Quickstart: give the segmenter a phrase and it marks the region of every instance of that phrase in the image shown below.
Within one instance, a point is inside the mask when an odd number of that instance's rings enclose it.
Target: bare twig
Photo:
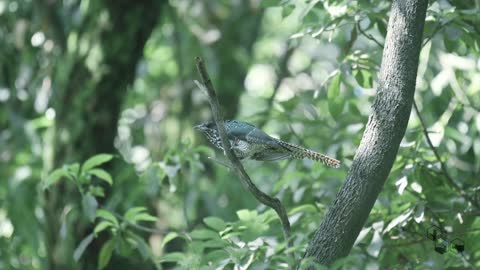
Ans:
[[[438,31],[451,22],[452,21],[448,21],[443,23],[437,25],[437,26],[433,31],[431,35],[424,40],[422,44],[422,48],[433,38]]]
[[[224,124],[223,117],[220,110],[220,107],[214,87],[207,72],[203,59],[199,57],[196,57],[196,65],[206,92],[207,91],[209,103],[210,103],[214,120],[218,129],[225,153],[232,166],[233,171],[235,172],[240,179],[242,183],[253,196],[260,202],[273,209],[278,215],[283,228],[283,233],[288,246],[291,247],[292,245],[290,237],[290,225],[286,211],[279,199],[270,196],[259,190],[251,180],[249,176],[246,172],[243,166],[233,152],[231,145],[228,139]]]
[[[376,43],[379,47],[383,48],[385,46],[377,40],[377,39],[370,34],[365,32],[361,27],[360,23],[358,21],[357,26],[357,28],[360,33],[368,39],[371,40]]]
[[[448,172],[447,168],[445,164],[442,160],[437,150],[434,146],[430,138],[424,121],[417,106],[415,101],[414,100],[413,105],[416,113],[420,121],[421,126],[427,142],[434,154],[437,160],[440,164],[441,169],[449,185],[453,187],[458,193],[473,205],[477,207],[480,207],[477,201],[476,201],[472,198],[455,182]]]

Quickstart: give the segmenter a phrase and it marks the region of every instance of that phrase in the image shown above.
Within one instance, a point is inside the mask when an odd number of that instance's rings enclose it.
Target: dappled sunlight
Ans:
[[[331,206],[336,203],[369,120],[375,98],[391,6],[390,1],[194,1],[186,0],[164,1],[34,1],[0,0],[0,187],[0,269],[295,269]],[[341,265],[348,269],[380,269],[387,264],[400,268],[479,268],[478,208],[480,204],[480,111],[479,8],[463,0],[433,1],[428,7],[416,81],[415,104],[388,178],[381,192],[348,257]],[[208,96],[193,81],[202,81],[196,68],[196,56],[202,57],[217,93],[224,118],[250,122],[274,138],[334,157],[342,164],[337,170],[310,160],[241,161],[256,187],[283,203],[291,225],[291,237],[286,242],[277,213],[256,200],[239,181],[223,151],[216,149],[192,127],[213,119]],[[448,254],[442,255],[425,232],[434,225],[441,237],[448,237]],[[466,242],[462,255],[458,253],[454,238]],[[393,112],[397,105],[394,100],[388,109]],[[372,124],[383,125],[372,115]],[[373,160],[363,152],[365,163]]]

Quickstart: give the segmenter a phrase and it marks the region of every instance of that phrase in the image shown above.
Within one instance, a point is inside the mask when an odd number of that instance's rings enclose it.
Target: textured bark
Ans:
[[[401,141],[406,129],[413,102],[419,55],[421,47],[424,23],[428,0],[395,0],[392,5],[388,29],[379,77],[379,85],[377,94],[369,120],[345,183],[339,192],[335,201],[311,240],[306,252],[306,257],[313,257],[315,261],[324,265],[329,265],[338,259],[348,255],[372,208],[387,178],[395,159]]]

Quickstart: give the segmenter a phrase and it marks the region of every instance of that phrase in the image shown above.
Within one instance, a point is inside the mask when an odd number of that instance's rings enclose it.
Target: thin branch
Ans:
[[[442,160],[437,150],[434,146],[429,136],[427,128],[422,116],[421,115],[419,110],[415,101],[413,103],[415,111],[420,121],[421,127],[422,125],[422,130],[429,146],[433,152],[437,160],[440,164],[441,169],[449,185],[453,187],[461,196],[465,198],[473,205],[477,207],[480,207],[477,201],[473,200],[453,179],[448,172],[447,168],[445,164]]]
[[[422,45],[422,48],[435,36],[438,31],[451,22],[452,21],[448,21],[441,24],[438,24],[436,28],[434,29],[432,33],[429,37],[425,39]]]
[[[379,47],[383,48],[385,46],[381,43],[375,38],[370,34],[365,32],[361,27],[359,22],[358,21],[357,25],[356,25],[359,32],[368,39],[371,40],[376,43]]]
[[[231,163],[233,171],[235,172],[240,179],[242,183],[248,190],[258,201],[271,208],[276,212],[279,217],[283,229],[283,233],[288,246],[289,248],[293,245],[290,238],[290,225],[286,211],[279,199],[269,196],[257,188],[232,150],[231,145],[228,139],[224,124],[223,117],[221,113],[220,107],[214,87],[207,72],[203,59],[199,57],[196,57],[196,65],[202,81],[204,90],[206,90],[208,95],[208,99],[211,106],[213,117],[220,135],[225,154]]]

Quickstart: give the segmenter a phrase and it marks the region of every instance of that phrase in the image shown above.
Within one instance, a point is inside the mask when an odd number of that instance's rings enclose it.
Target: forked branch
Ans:
[[[282,225],[284,237],[289,247],[293,246],[292,245],[290,237],[290,225],[286,211],[284,207],[278,198],[272,197],[258,189],[246,172],[243,166],[236,156],[231,148],[224,125],[224,122],[217,96],[213,85],[207,72],[203,59],[199,57],[196,57],[196,65],[202,81],[201,85],[197,81],[197,85],[206,92],[211,107],[214,120],[218,129],[225,153],[226,156],[231,164],[231,168],[237,175],[240,179],[242,183],[247,189],[258,201],[274,210],[277,214]]]

